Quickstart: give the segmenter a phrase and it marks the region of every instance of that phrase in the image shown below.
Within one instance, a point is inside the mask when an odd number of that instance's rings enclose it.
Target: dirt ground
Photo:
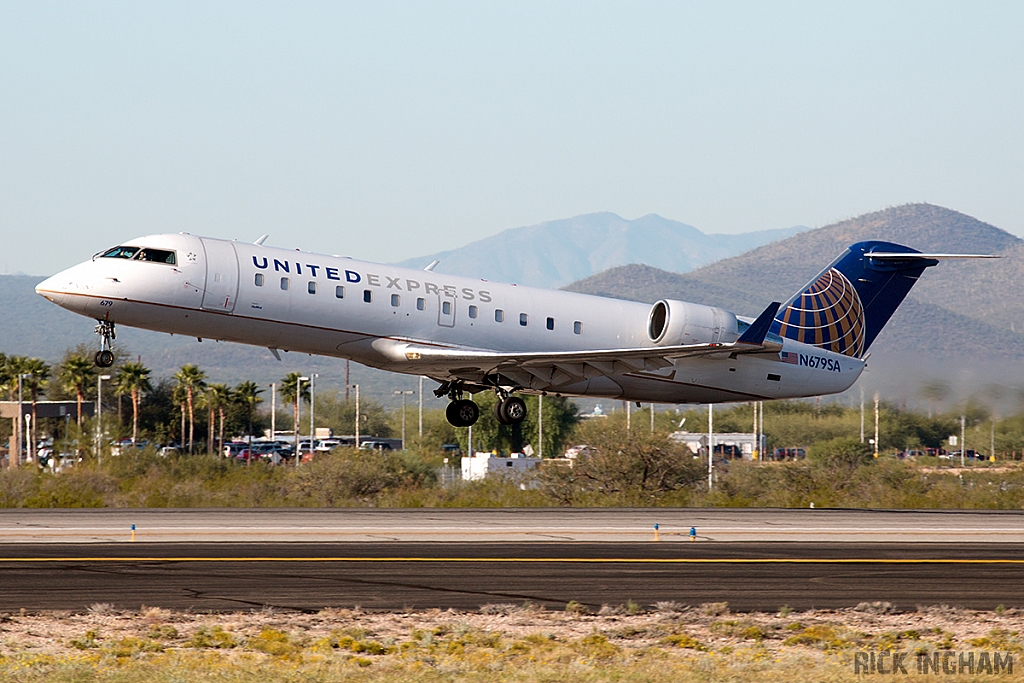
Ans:
[[[611,642],[631,648],[664,645],[666,635],[684,632],[709,651],[752,643],[776,651],[809,646],[821,649],[852,647],[900,647],[962,649],[988,645],[995,637],[1002,649],[1017,650],[1024,645],[1024,610],[973,611],[941,606],[920,608],[911,613],[892,613],[886,603],[863,604],[855,609],[799,612],[731,614],[725,604],[708,604],[695,609],[661,602],[655,606],[606,606],[597,614],[546,611],[530,605],[483,605],[479,611],[369,612],[358,609],[326,609],[315,614],[263,611],[224,613],[173,612],[157,608],[144,608],[137,612],[118,611],[105,604],[93,605],[88,612],[13,613],[0,615],[0,657],[29,652],[59,656],[86,649],[90,640],[97,644],[132,638],[158,638],[169,648],[195,647],[195,633],[217,627],[243,643],[270,629],[285,633],[294,643],[313,642],[343,631],[357,632],[382,643],[402,643],[418,632],[446,633],[455,630],[494,633],[513,639],[538,634],[569,642],[599,632]],[[811,636],[794,640],[794,635],[827,633],[817,641]]]

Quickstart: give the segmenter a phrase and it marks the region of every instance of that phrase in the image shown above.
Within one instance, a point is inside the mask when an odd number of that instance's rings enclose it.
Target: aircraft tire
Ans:
[[[493,407],[493,413],[495,418],[499,424],[505,425],[509,424],[504,416],[502,412],[503,400],[498,399],[500,400],[496,401]]]
[[[109,350],[101,350],[96,353],[94,359],[95,364],[99,367],[105,368],[110,367],[114,364],[115,358],[113,353]]]
[[[450,402],[446,410],[446,418],[452,426],[459,427],[469,427],[476,423],[479,417],[479,407],[471,400],[462,399]]]
[[[521,423],[527,417],[527,410],[525,402],[521,398],[514,396],[509,396],[500,403],[500,411],[503,418],[503,423],[512,425]]]

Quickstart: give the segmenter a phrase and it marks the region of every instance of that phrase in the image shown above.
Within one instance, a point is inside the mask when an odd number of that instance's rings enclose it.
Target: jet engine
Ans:
[[[653,305],[648,318],[648,335],[651,341],[660,346],[734,342],[738,337],[738,326],[736,316],[731,312],[718,308],[680,301],[664,299],[657,302]]]

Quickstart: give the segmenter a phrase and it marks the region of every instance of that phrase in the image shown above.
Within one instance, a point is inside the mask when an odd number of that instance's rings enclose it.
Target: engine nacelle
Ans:
[[[738,337],[738,324],[735,314],[719,308],[668,299],[658,301],[653,305],[649,315],[647,332],[651,341],[660,346],[734,342]]]

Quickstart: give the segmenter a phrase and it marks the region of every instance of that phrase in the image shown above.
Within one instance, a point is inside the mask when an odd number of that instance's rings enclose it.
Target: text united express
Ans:
[[[407,278],[383,276],[386,284],[381,282],[381,276],[375,274],[365,273],[365,283],[370,286],[413,292],[420,290],[427,294],[434,294],[451,298],[461,298],[467,300],[478,300],[484,304],[492,301],[491,294],[487,291],[465,287],[460,290],[453,285],[440,285],[426,281],[421,282]],[[364,276],[355,271],[312,264],[303,264],[264,257],[251,256],[254,266],[261,270],[266,270],[273,266],[274,272],[293,273],[302,276],[304,267],[309,276],[315,278],[323,276],[328,280],[352,283],[364,282]]]

